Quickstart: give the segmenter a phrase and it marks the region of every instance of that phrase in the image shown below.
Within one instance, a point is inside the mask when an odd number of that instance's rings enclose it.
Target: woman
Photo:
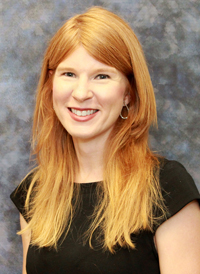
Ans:
[[[189,274],[200,273],[200,238],[199,231],[200,227],[199,194],[191,177],[180,163],[160,158],[152,153],[148,146],[148,137],[149,127],[156,122],[156,107],[152,84],[141,47],[135,35],[128,25],[119,17],[103,8],[93,7],[84,14],[75,16],[66,22],[53,38],[45,55],[39,84],[34,118],[33,135],[34,152],[37,157],[37,168],[28,175],[10,196],[20,211],[21,230],[24,256],[23,273],[93,273],[136,273]]]

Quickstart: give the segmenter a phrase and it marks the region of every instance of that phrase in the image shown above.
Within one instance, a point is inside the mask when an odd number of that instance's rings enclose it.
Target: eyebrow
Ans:
[[[94,72],[96,73],[100,73],[104,72],[105,74],[105,72],[112,73],[116,73],[116,69],[114,67],[111,67],[107,68],[100,68],[95,70],[94,68]]]
[[[93,73],[97,74],[100,73],[116,73],[116,69],[113,67],[104,68],[102,67],[103,68],[98,68],[93,70]],[[68,71],[76,71],[76,69],[72,67],[60,66],[61,67],[57,67],[57,71],[59,72],[66,71],[70,72]]]
[[[60,71],[74,71],[74,68],[62,66],[59,67],[58,66],[56,70],[59,72]]]

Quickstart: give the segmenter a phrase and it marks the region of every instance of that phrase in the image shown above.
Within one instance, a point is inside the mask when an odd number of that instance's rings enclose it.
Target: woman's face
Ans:
[[[88,52],[81,46],[77,49],[62,62],[58,66],[55,72],[53,83],[53,103],[54,109],[58,118],[66,130],[74,139],[79,140],[81,139],[88,140],[96,138],[104,138],[106,139],[114,126],[121,112],[124,103],[128,104],[128,97],[126,96],[127,78],[120,72],[114,68],[106,65],[96,60],[88,54]]]

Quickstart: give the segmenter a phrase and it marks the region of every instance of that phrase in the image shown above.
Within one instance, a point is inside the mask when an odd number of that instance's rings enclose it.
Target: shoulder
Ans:
[[[17,187],[11,194],[11,196],[10,194],[11,199],[15,197],[15,196],[24,195],[28,190],[30,186],[32,179],[34,175],[34,171],[32,171],[25,176],[25,177]]]
[[[169,218],[175,214],[179,211],[186,205],[192,201],[196,200],[200,201],[200,195],[198,190],[195,184],[193,179],[182,164],[176,161],[172,161],[165,159],[163,159],[160,166],[160,183],[164,200],[167,207],[169,211]]]
[[[28,174],[27,175],[21,182],[17,188],[10,194],[10,197],[12,201],[15,205],[19,211],[22,215],[24,218],[25,216],[25,203],[27,195],[27,193],[32,181],[32,179],[35,173],[35,169]]]
[[[155,236],[155,242],[157,247],[159,258],[161,273],[168,273],[172,274],[185,273],[192,274],[196,273],[200,273],[200,262],[199,258],[200,250],[200,236],[199,232],[200,228],[200,209],[198,204],[196,201],[192,201],[183,208],[176,214],[171,218],[162,224],[157,230]]]
[[[156,231],[155,236],[155,241],[159,257],[160,267],[162,273],[189,273],[200,273],[200,263],[199,259],[200,247],[200,236],[199,232],[200,228],[200,207],[199,209],[200,196],[197,188],[192,178],[183,165],[175,161],[169,161],[165,159],[161,164],[160,175],[160,182],[163,194],[163,197],[168,210],[168,220],[163,221]]]

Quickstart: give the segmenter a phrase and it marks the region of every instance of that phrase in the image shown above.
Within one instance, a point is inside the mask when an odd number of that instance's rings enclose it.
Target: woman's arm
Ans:
[[[159,257],[160,267],[161,274],[200,274],[200,209],[199,205],[197,201],[193,201],[187,205],[176,214],[168,220],[161,225],[157,230],[155,236],[155,241],[158,252]]]
[[[31,237],[31,233],[30,230],[27,230],[26,232],[22,234],[22,238],[23,250],[23,267],[22,274],[27,274],[26,269],[26,261],[27,253],[30,242]],[[24,219],[22,215],[20,213],[20,221],[21,229],[23,229],[28,225],[26,221]]]

